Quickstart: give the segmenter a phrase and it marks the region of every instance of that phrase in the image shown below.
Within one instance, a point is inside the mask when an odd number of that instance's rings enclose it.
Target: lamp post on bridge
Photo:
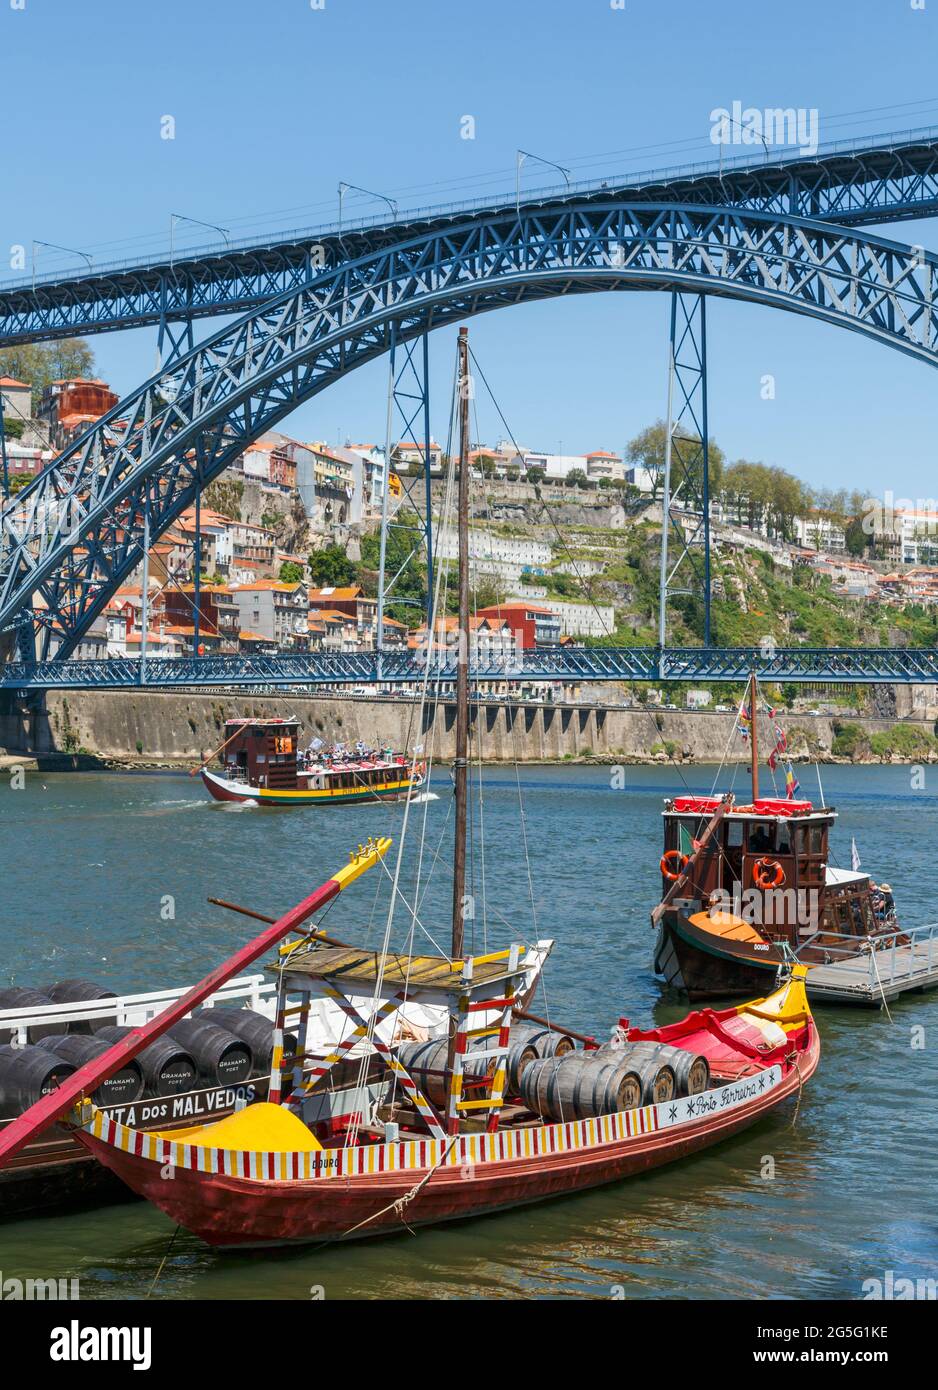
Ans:
[[[526,159],[532,159],[559,171],[563,175],[568,191],[571,187],[570,170],[552,161],[527,151],[519,149],[516,152],[516,211],[520,216],[520,196],[521,168]]]
[[[398,215],[398,203],[386,195],[363,188],[345,181],[339,181],[338,186],[339,212],[338,219],[338,231],[341,236],[343,215],[343,206],[345,193],[349,191],[357,191],[369,197],[386,202],[392,211],[392,216],[396,219]]]
[[[93,257],[77,248],[71,248],[48,242],[43,240],[33,239],[32,244],[32,287],[35,291],[36,277],[36,268],[38,260],[38,248],[56,249],[66,253],[79,256],[87,262],[89,270],[93,271]]]
[[[175,226],[178,221],[183,221],[219,232],[224,239],[226,248],[230,247],[229,229],[185,215],[170,213],[170,250],[169,263],[172,268],[174,261],[175,237]]]

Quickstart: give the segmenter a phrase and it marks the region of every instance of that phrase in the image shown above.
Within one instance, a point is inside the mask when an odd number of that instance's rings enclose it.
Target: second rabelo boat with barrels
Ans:
[[[689,1156],[757,1122],[801,1089],[819,1064],[820,1040],[806,997],[801,964],[766,997],[717,1012],[705,1010],[663,1027],[641,1030],[613,1011],[603,1040],[568,1029],[521,1006],[553,943],[512,941],[500,950],[466,951],[469,754],[469,677],[465,658],[457,663],[452,910],[448,954],[422,955],[388,949],[402,858],[399,846],[384,942],[379,950],[328,944],[310,919],[388,853],[389,839],[359,847],[347,865],[153,1020],[136,1029],[11,1123],[0,1139],[0,1168],[54,1120],[67,1116],[76,1138],[97,1160],[182,1226],[217,1248],[248,1248],[355,1239],[504,1210],[610,1183]],[[147,1132],[111,1118],[88,1098],[107,1071],[123,1066],[247,966],[275,947],[280,953],[269,973],[278,986],[268,1099],[247,1105],[220,1121],[169,1133]],[[460,404],[458,527],[460,631],[468,630],[468,359],[467,330],[460,329],[457,380]],[[344,1034],[326,1052],[316,1048],[309,1027],[311,1012],[326,999],[348,1019]]]
[[[758,682],[752,674],[737,714],[736,728],[749,743],[750,799],[743,801],[732,794],[701,796],[689,794],[666,799],[663,814],[662,899],[651,914],[657,933],[653,966],[668,984],[695,1000],[749,996],[772,981],[779,969],[795,959],[816,967],[845,965],[864,952],[901,950],[907,940],[898,929],[894,908],[868,874],[831,865],[829,837],[838,815],[834,807],[797,798],[799,788],[775,710],[760,700]],[[785,795],[763,796],[759,783],[759,717],[772,731],[767,762],[772,773],[785,765]],[[824,997],[838,997],[826,988]]]

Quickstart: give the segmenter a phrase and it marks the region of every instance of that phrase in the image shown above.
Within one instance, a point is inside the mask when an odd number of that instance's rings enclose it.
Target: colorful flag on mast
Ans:
[[[786,773],[786,796],[788,800],[793,800],[800,789],[800,785],[795,776],[792,765],[788,763]]]

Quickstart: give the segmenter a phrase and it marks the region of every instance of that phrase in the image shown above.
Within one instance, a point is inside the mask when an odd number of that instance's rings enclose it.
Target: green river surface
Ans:
[[[891,1011],[819,1007],[823,1059],[794,1116],[793,1101],[740,1136],[692,1159],[627,1182],[554,1202],[384,1240],[246,1256],[212,1251],[173,1225],[140,1200],[0,1225],[2,1277],[78,1277],[82,1298],[144,1297],[169,1251],[153,1295],[163,1298],[242,1299],[489,1297],[858,1298],[868,1278],[938,1276],[938,1064],[938,992],[905,996]],[[37,986],[78,975],[126,992],[189,984],[250,938],[249,921],[206,903],[211,894],[273,914],[297,902],[345,861],[350,849],[369,834],[398,834],[404,812],[400,804],[277,811],[212,804],[199,782],[183,774],[31,774],[20,791],[0,781],[0,980]],[[666,993],[652,975],[649,912],[660,891],[661,798],[685,790],[674,768],[626,768],[624,787],[613,787],[608,767],[489,767],[483,776],[482,825],[475,807],[472,853],[479,901],[484,841],[486,931],[478,905],[474,947],[550,935],[556,940],[544,997],[531,1006],[584,1031],[605,1035],[621,1014],[644,1026],[681,1017],[688,1007]],[[854,835],[866,870],[892,884],[903,925],[938,920],[938,768],[926,768],[920,790],[910,767],[835,767],[823,769],[824,791],[839,812],[831,861],[847,868]],[[440,853],[419,916],[441,946],[447,942],[451,879],[452,797],[447,773],[433,780],[438,799],[413,807],[402,881],[407,895],[425,814],[425,867]],[[389,879],[374,869],[338,900],[326,919],[335,935],[377,945],[387,914]],[[709,792],[713,769],[683,769],[691,789]],[[402,947],[409,919],[400,908],[393,944]],[[815,773],[802,769],[803,795],[816,797]],[[174,921],[160,914],[167,894],[175,900]]]

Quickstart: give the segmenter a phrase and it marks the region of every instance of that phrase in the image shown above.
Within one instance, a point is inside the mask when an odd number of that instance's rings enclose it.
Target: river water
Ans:
[[[933,1177],[938,1134],[938,992],[911,996],[892,1006],[892,1022],[879,1011],[818,1008],[824,1055],[795,1116],[791,1103],[757,1127],[683,1164],[582,1196],[392,1239],[323,1249],[247,1256],[215,1254],[181,1231],[158,1212],[138,1201],[0,1225],[2,1277],[79,1277],[82,1298],[144,1297],[165,1258],[155,1295],[168,1298],[289,1298],[560,1297],[858,1298],[866,1278],[938,1276],[938,1208]],[[40,986],[76,975],[128,991],[188,984],[250,936],[248,921],[206,903],[210,893],[270,913],[288,908],[335,870],[367,834],[399,834],[403,807],[384,805],[282,812],[220,807],[185,774],[40,774],[19,791],[0,783],[0,980]],[[621,787],[603,767],[492,768],[482,778],[482,814],[474,817],[475,949],[543,935],[556,938],[543,1007],[575,1028],[605,1033],[621,1014],[644,1026],[680,1017],[688,1007],[665,995],[650,970],[653,936],[647,916],[659,890],[661,797],[685,790],[677,770],[629,767]],[[892,884],[903,923],[914,925],[937,918],[938,769],[926,769],[924,789],[908,767],[825,768],[826,799],[840,810],[831,861],[847,867],[854,836],[865,868]],[[422,925],[442,946],[447,939],[452,801],[447,776],[433,781],[439,799],[414,807],[401,884],[409,889],[423,819],[424,869],[440,854],[419,913]],[[336,902],[327,930],[377,945],[386,920],[389,879],[374,869]],[[711,769],[684,771],[693,791],[710,791]],[[411,921],[401,906],[392,939],[401,948]],[[813,778],[804,773],[802,794],[817,797]],[[434,950],[420,930],[415,948]]]

